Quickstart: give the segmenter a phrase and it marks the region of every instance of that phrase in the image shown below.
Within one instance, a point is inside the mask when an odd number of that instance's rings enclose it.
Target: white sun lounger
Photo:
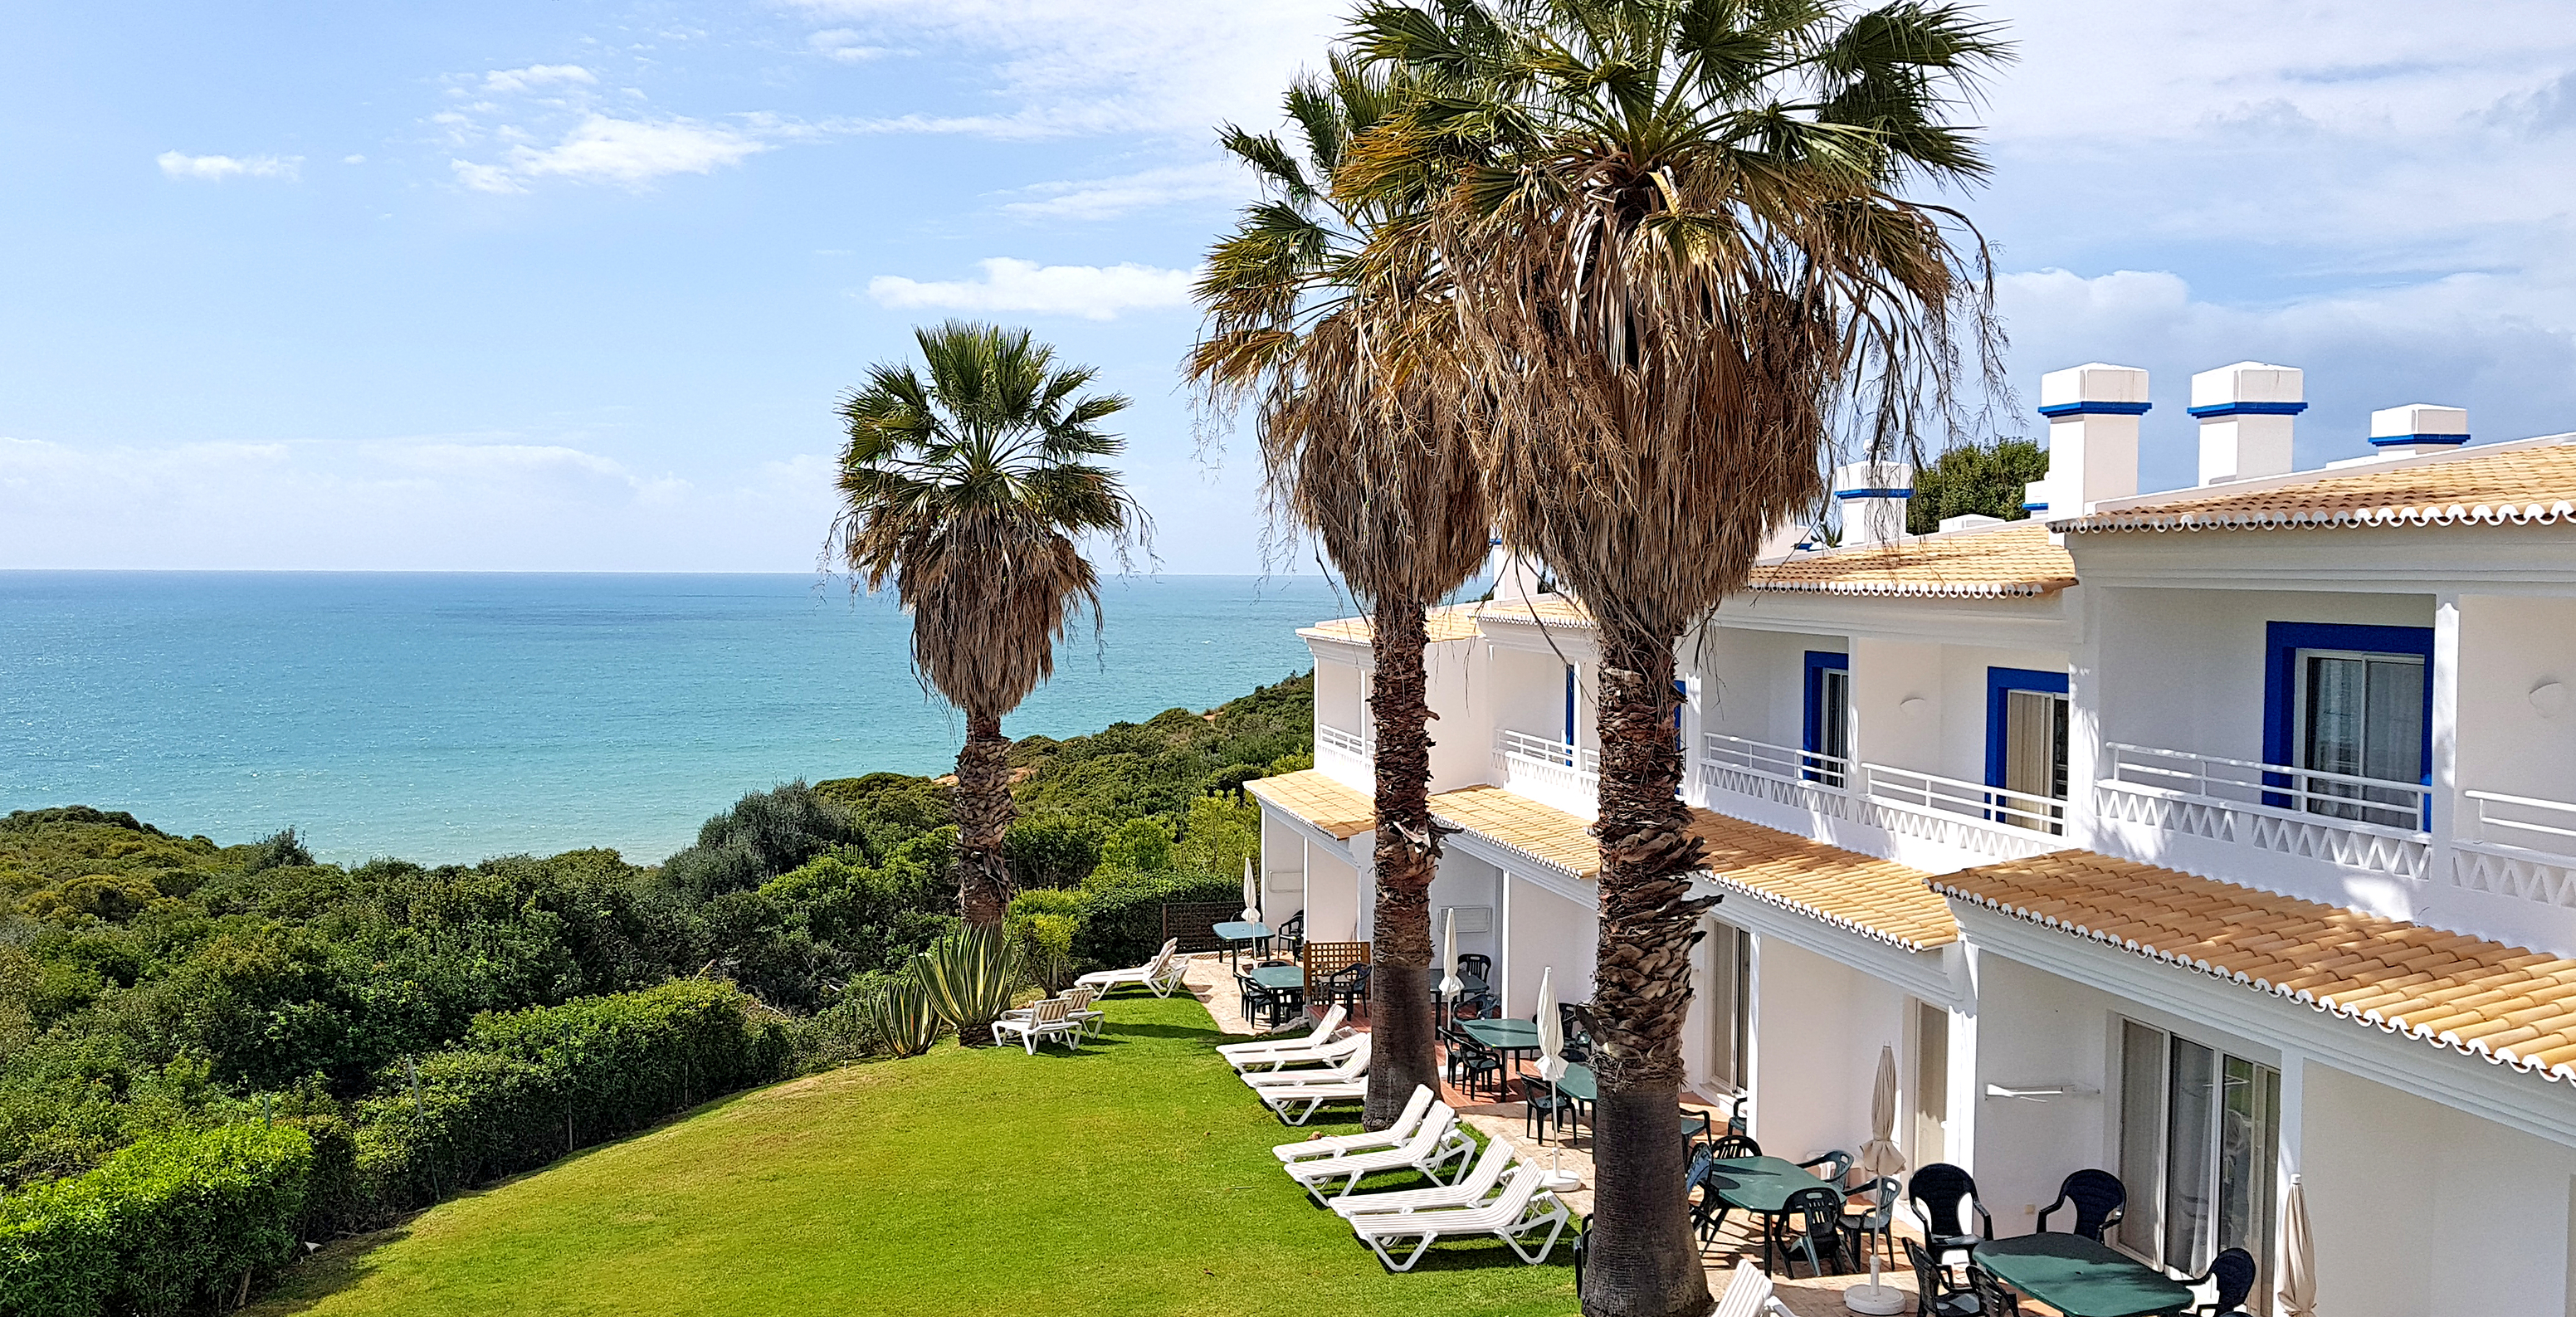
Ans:
[[[1475,1207],[1364,1214],[1348,1218],[1356,1235],[1373,1249],[1391,1272],[1410,1271],[1436,1239],[1446,1236],[1489,1235],[1502,1239],[1526,1265],[1543,1263],[1570,1218],[1565,1206],[1539,1186],[1546,1173],[1545,1167],[1524,1164],[1512,1173],[1499,1197]],[[1414,1238],[1420,1241],[1400,1263],[1388,1250],[1388,1242]],[[1541,1227],[1547,1227],[1546,1237],[1532,1249],[1522,1242]]]
[[[1168,997],[1186,963],[1176,956],[1178,939],[1168,939],[1157,954],[1144,965],[1125,969],[1095,971],[1076,978],[1075,986],[1091,987],[1103,996],[1117,987],[1133,984],[1146,987],[1158,996]]]
[[[1370,1054],[1369,1036],[1362,1034],[1324,1047],[1312,1055],[1298,1058],[1297,1064],[1319,1065],[1324,1068],[1260,1070],[1238,1072],[1242,1082],[1257,1089],[1277,1085],[1356,1079],[1365,1076]]]
[[[1711,1317],[1795,1317],[1775,1296],[1772,1278],[1749,1263],[1739,1261]]]
[[[1479,1205],[1492,1193],[1515,1156],[1513,1148],[1501,1139],[1491,1139],[1469,1173],[1453,1185],[1362,1194],[1344,1192],[1328,1204],[1338,1213],[1346,1217],[1364,1213],[1405,1211]]]
[[[1332,1041],[1345,1016],[1346,1008],[1337,1002],[1310,1032],[1302,1035],[1276,1037],[1219,1046],[1215,1050],[1238,1070],[1264,1062],[1274,1054],[1308,1051]]]
[[[1038,1002],[1026,1016],[998,1018],[990,1027],[996,1045],[1005,1042],[1010,1035],[1017,1035],[1029,1055],[1034,1055],[1038,1043],[1049,1038],[1064,1042],[1069,1050],[1078,1050],[1082,1034],[1081,1024],[1070,1016],[1071,1003],[1060,997]]]
[[[1333,1080],[1324,1072],[1290,1072],[1280,1078],[1309,1081],[1253,1086],[1252,1091],[1287,1125],[1303,1125],[1327,1102],[1364,1101],[1368,1094],[1368,1082],[1363,1072],[1347,1079]],[[1289,1108],[1303,1102],[1303,1109],[1292,1117]],[[1359,1056],[1366,1057],[1364,1047]]]
[[[1444,1106],[1434,1110],[1404,1144],[1392,1148],[1289,1163],[1283,1169],[1321,1204],[1328,1204],[1331,1198],[1350,1194],[1364,1176],[1381,1171],[1413,1169],[1440,1185],[1442,1168],[1462,1159],[1475,1145],[1457,1129],[1455,1112]],[[1338,1192],[1328,1196],[1326,1191],[1339,1182]]]
[[[1330,1156],[1400,1145],[1410,1137],[1434,1104],[1435,1095],[1429,1085],[1418,1085],[1397,1119],[1387,1129],[1336,1136],[1325,1136],[1274,1146],[1274,1154],[1284,1163],[1315,1157]]]

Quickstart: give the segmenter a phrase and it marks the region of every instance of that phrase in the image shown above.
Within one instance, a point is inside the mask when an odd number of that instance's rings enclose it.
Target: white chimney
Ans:
[[[2293,469],[2293,418],[2306,409],[2301,369],[2248,361],[2193,375],[2189,412],[2200,420],[2199,484],[2206,485],[2290,473]]]
[[[2371,415],[2370,443],[2376,448],[2378,457],[2410,456],[2447,450],[2467,444],[2470,438],[2466,409],[2419,403],[2375,411]]]
[[[2137,491],[2139,417],[2149,410],[2147,370],[2096,362],[2043,374],[2039,412],[2050,420],[2048,477],[2028,490],[2027,501],[2059,516],[2080,515],[2096,502],[2133,496]]]
[[[1907,503],[1912,494],[1913,468],[1901,463],[1857,463],[1836,468],[1832,488],[1841,512],[1843,546],[1892,542],[1905,536]]]

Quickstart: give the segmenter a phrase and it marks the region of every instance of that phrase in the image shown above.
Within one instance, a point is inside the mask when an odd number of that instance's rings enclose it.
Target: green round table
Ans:
[[[1759,1156],[1713,1161],[1701,1184],[1727,1206],[1768,1218],[1782,1215],[1790,1196],[1800,1190],[1821,1187],[1832,1189],[1839,1204],[1843,1191],[1796,1164],[1777,1157]],[[1772,1231],[1764,1228],[1764,1271],[1770,1270]]]
[[[2008,1239],[1978,1242],[1971,1252],[1977,1263],[2021,1293],[2055,1308],[2069,1317],[2144,1317],[2187,1309],[2195,1297],[2189,1288],[2107,1246],[2072,1233],[2040,1233]]]

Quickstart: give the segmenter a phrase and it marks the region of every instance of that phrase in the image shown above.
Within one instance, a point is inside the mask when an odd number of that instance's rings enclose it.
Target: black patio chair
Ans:
[[[1533,1075],[1518,1076],[1526,1107],[1526,1129],[1530,1137],[1536,1138],[1542,1119],[1547,1122],[1551,1130],[1561,1129],[1572,1122],[1579,1106],[1577,1099],[1559,1092],[1545,1080]]]
[[[1780,1212],[1772,1216],[1765,1247],[1766,1257],[1773,1246],[1778,1247],[1786,1275],[1794,1279],[1797,1256],[1803,1253],[1814,1277],[1847,1273],[1850,1268],[1842,1225],[1844,1203],[1841,1194],[1823,1185],[1793,1191],[1784,1202]],[[1825,1262],[1831,1258],[1836,1269],[1828,1273]]]
[[[1257,1020],[1266,1026],[1272,1025],[1279,1018],[1278,1001],[1273,991],[1258,984],[1247,974],[1237,973],[1240,998],[1239,1007],[1242,1017],[1248,1022]]]
[[[1570,1003],[1559,1003],[1560,1024],[1564,1042],[1564,1056],[1568,1061],[1587,1064],[1592,1058],[1592,1039],[1589,1029],[1590,1017],[1588,1005]]]
[[[1344,967],[1327,975],[1314,994],[1318,1002],[1343,1004],[1355,1015],[1364,1017],[1370,966],[1364,962]]]
[[[1442,1036],[1446,1051],[1448,1083],[1473,1096],[1481,1082],[1490,1082],[1500,1092],[1502,1085],[1503,1062],[1499,1054],[1460,1030],[1443,1030]]]
[[[2018,1296],[1996,1275],[1972,1260],[1968,1267],[1969,1291],[1977,1307],[1978,1317],[2019,1317]]]
[[[1758,1157],[1763,1155],[1759,1144],[1748,1136],[1738,1133],[1730,1133],[1714,1140],[1711,1145],[1715,1150],[1714,1155],[1718,1160]]]
[[[1853,1238],[1855,1258],[1866,1257],[1875,1238],[1877,1245],[1884,1248],[1888,1266],[1895,1267],[1892,1227],[1901,1187],[1897,1178],[1884,1176],[1871,1180],[1849,1195],[1850,1208],[1846,1212],[1843,1223],[1845,1229]]]
[[[1712,1189],[1705,1193],[1692,1212],[1703,1244],[1713,1241],[1731,1208],[1720,1200]],[[1738,1134],[1728,1134],[1713,1140],[1706,1147],[1712,1161],[1761,1156],[1760,1146],[1751,1138]],[[1712,1165],[1703,1175],[1715,1173]]]
[[[2255,1258],[2244,1248],[2229,1248],[2216,1255],[2207,1271],[2185,1283],[2197,1290],[2202,1285],[2215,1285],[2215,1294],[2212,1303],[2194,1305],[2193,1311],[2224,1314],[2239,1307],[2250,1294],[2256,1281],[2258,1268]]]
[[[1478,953],[1465,953],[1458,957],[1457,968],[1460,975],[1471,975],[1490,984],[1492,979],[1492,960],[1490,956]]]
[[[1979,1303],[1973,1293],[1953,1286],[1947,1272],[1920,1243],[1909,1237],[1902,1241],[1917,1282],[1917,1317],[1979,1317]]]
[[[2125,1188],[2117,1177],[2106,1171],[2088,1168],[2069,1174],[2062,1183],[2057,1199],[2037,1213],[2036,1228],[2038,1232],[2048,1232],[2050,1215],[2061,1207],[2072,1206],[2073,1221],[2069,1231],[2101,1243],[2107,1229],[2121,1221],[2125,1205]]]
[[[1305,913],[1301,910],[1274,929],[1274,944],[1283,949],[1289,959],[1293,960],[1301,955],[1305,940],[1303,934]]]
[[[1964,1169],[1948,1163],[1932,1163],[1916,1170],[1909,1181],[1908,1202],[1922,1223],[1936,1260],[1946,1260],[1948,1253],[1969,1251],[1979,1241],[1994,1238],[1990,1213],[1978,1198],[1974,1178]],[[1973,1209],[1981,1224],[1981,1234],[1967,1233],[1963,1209]]]
[[[1853,1162],[1853,1155],[1848,1151],[1836,1149],[1811,1160],[1797,1164],[1803,1169],[1807,1169],[1819,1179],[1840,1187],[1848,1176]]]

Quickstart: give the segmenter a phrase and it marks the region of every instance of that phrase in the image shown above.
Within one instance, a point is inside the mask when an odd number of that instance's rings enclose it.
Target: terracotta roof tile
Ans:
[[[2284,896],[2083,851],[2062,851],[1934,877],[1931,886],[1951,897],[2226,979],[2351,1020],[2555,1079],[2576,1082],[2576,993],[2568,987],[2576,962],[2474,937]]]
[[[1347,839],[1374,830],[1373,798],[1346,786],[1322,771],[1311,769],[1252,780],[1245,784],[1246,790],[1263,802],[1296,815],[1336,838]]]
[[[1850,931],[1916,951],[1958,941],[1958,925],[1945,903],[1927,887],[1924,872],[1706,811],[1693,809],[1690,831],[1703,842],[1709,879],[1734,894],[1790,909]],[[1517,850],[1572,876],[1598,880],[1598,845],[1586,820],[1497,787],[1476,786],[1431,797],[1435,816]]]
[[[2077,583],[2072,557],[2052,540],[2045,525],[2029,522],[1799,556],[1754,568],[1747,589],[1759,592],[1792,592],[1892,596],[1992,598],[2041,596]]]
[[[1426,633],[1431,643],[1474,638],[1479,634],[1476,618],[1477,604],[1461,604],[1426,610]],[[1359,616],[1322,621],[1300,631],[1301,635],[1364,645],[1370,643],[1373,629],[1370,617]]]
[[[2399,461],[2384,469],[2315,472],[2309,478],[2233,493],[2218,489],[2052,522],[2054,529],[2077,532],[2314,528],[2369,525],[2530,524],[2576,521],[2576,442],[2560,440],[2468,449],[2429,458]]]

